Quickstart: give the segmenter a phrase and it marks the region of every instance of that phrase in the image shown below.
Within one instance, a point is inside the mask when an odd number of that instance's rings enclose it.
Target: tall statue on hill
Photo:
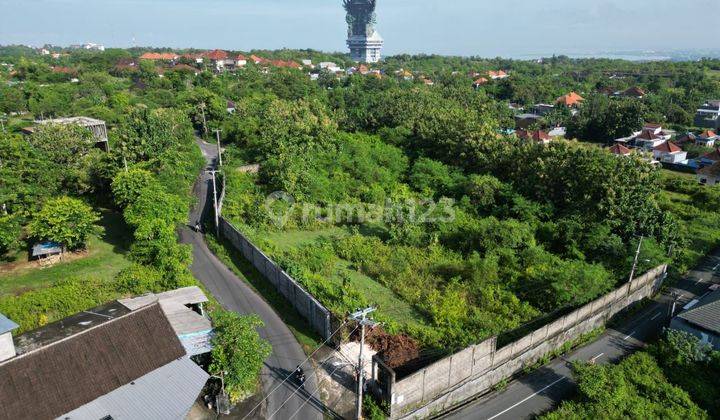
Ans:
[[[377,0],[343,0],[344,6],[347,13],[346,20],[348,24],[348,35],[347,44],[350,50],[352,59],[358,62],[375,63],[379,62],[381,58],[381,50],[383,46],[383,39],[375,29],[376,20],[377,21],[375,12]]]

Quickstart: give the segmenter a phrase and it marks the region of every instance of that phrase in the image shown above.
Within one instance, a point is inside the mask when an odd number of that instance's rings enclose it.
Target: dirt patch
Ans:
[[[388,366],[394,369],[402,366],[413,360],[417,360],[420,355],[420,350],[416,341],[410,337],[404,334],[391,335],[384,331],[380,326],[366,333],[366,343],[373,348]]]
[[[11,274],[17,273],[18,271],[47,268],[50,265],[44,265],[38,260],[33,260],[31,261],[21,261],[8,263],[0,265],[0,275]],[[87,250],[81,250],[79,251],[67,252],[63,254],[55,265],[71,262],[85,258],[92,254]]]

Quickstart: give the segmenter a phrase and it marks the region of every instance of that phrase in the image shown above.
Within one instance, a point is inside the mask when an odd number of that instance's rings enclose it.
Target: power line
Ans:
[[[272,419],[272,417],[276,415],[288,401],[294,397],[302,388],[303,387],[299,386],[295,390],[273,413],[267,417],[269,418],[267,419]],[[347,334],[348,337],[354,333],[359,327],[360,329],[360,325],[357,325],[351,332]],[[316,370],[313,370],[313,373],[308,377],[311,377],[317,375]],[[302,406],[301,407],[305,404],[304,403],[300,405]],[[294,373],[289,376],[291,376],[295,373],[293,372]]]
[[[268,393],[258,404],[243,417],[243,420],[247,418],[265,401],[286,382],[293,376],[294,372],[287,376],[284,380]],[[320,346],[301,363],[297,366],[301,366],[308,362],[317,352],[329,342],[331,338],[345,326],[349,322],[346,320],[341,324],[339,328],[334,331]]]

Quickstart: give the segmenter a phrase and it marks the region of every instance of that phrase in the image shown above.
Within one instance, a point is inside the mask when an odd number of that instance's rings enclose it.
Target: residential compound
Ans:
[[[694,126],[716,130],[720,129],[720,100],[711,100],[704,104],[697,110],[694,121]]]
[[[210,375],[190,358],[209,352],[210,322],[202,316],[202,304],[208,300],[199,288],[191,287],[161,294],[116,301],[82,312],[13,338],[12,333],[19,326],[0,314],[0,419],[29,419],[145,419],[172,420],[184,418],[199,397]]]

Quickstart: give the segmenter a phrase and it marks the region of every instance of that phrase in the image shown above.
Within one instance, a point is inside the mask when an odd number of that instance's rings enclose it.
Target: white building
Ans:
[[[683,163],[687,161],[687,152],[683,151],[680,147],[671,142],[667,141],[653,149],[653,155],[655,159],[661,162],[674,164]]]

